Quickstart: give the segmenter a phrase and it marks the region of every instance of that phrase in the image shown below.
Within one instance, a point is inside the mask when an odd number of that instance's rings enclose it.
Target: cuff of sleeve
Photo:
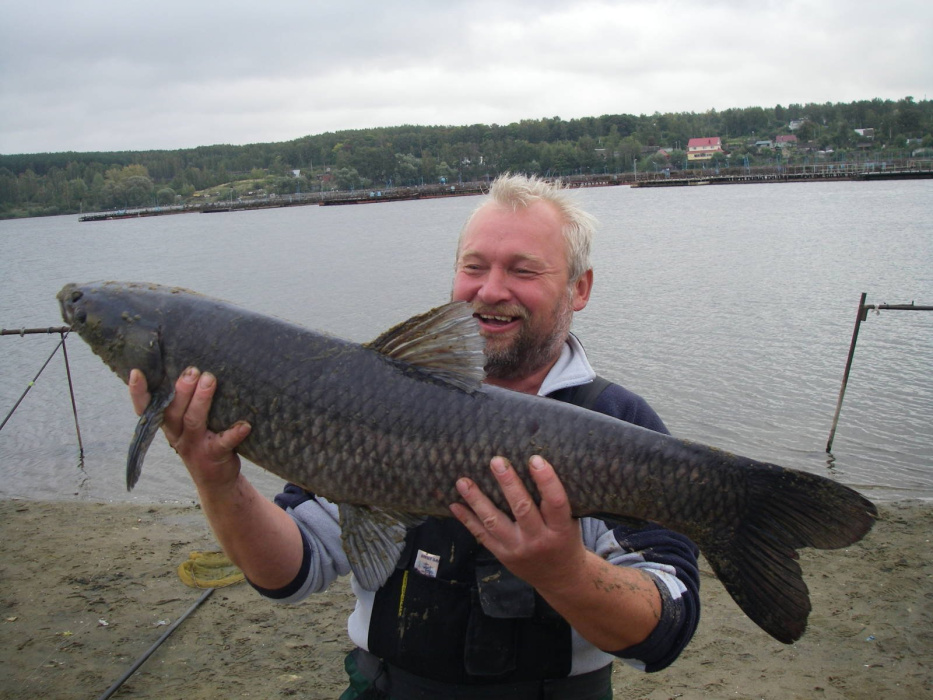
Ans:
[[[296,594],[308,578],[311,561],[311,552],[310,545],[303,531],[302,532],[302,560],[300,568],[295,578],[288,584],[282,588],[274,589],[270,589],[264,588],[255,584],[247,578],[247,582],[258,592],[264,597],[275,600],[284,600]]]
[[[680,639],[686,615],[683,597],[674,600],[667,586],[652,576],[662,598],[662,613],[657,625],[645,640],[637,644],[611,654],[622,659],[636,661],[636,665],[648,672],[659,671],[668,666],[675,660],[690,637]]]

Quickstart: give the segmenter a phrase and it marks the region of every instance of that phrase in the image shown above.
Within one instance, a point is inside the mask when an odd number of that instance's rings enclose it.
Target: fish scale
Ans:
[[[253,430],[237,449],[248,460],[339,505],[345,548],[355,575],[364,587],[375,591],[395,567],[407,530],[427,516],[450,517],[449,504],[459,500],[456,479],[469,475],[500,508],[508,507],[487,465],[498,454],[512,461],[532,495],[537,493],[525,466],[532,455],[541,454],[553,465],[566,490],[574,515],[657,523],[693,538],[730,594],[748,616],[775,638],[787,644],[801,637],[811,606],[795,550],[805,547],[840,548],[860,540],[874,524],[876,507],[854,490],[825,477],[763,463],[700,444],[673,438],[571,405],[482,384],[483,344],[469,305],[453,302],[410,319],[365,345],[351,343],[189,291],[143,283],[107,282],[65,286],[58,295],[64,318],[125,383],[133,367],[145,371],[152,400],[140,419],[127,462],[128,489],[138,479],[143,458],[182,370],[193,365],[218,377],[208,427],[219,432],[239,420],[249,421]]]

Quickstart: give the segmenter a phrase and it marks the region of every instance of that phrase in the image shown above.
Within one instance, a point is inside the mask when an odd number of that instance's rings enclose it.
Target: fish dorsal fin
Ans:
[[[415,316],[385,332],[367,346],[388,357],[417,367],[436,377],[468,391],[476,389],[484,380],[484,340],[480,334],[477,321],[473,317],[472,307],[467,302],[452,302]]]

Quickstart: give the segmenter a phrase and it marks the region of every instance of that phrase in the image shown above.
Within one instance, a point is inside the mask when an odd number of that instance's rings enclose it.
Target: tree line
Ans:
[[[524,120],[506,125],[428,126],[408,125],[308,135],[288,142],[206,146],[175,150],[0,155],[0,218],[58,214],[185,203],[209,197],[269,196],[322,190],[372,188],[484,180],[507,170],[548,176],[643,171],[667,167],[689,167],[685,154],[688,140],[697,137],[720,136],[726,151],[712,163],[753,164],[823,158],[845,160],[870,154],[890,160],[933,147],[933,101],[904,98],[896,101],[876,99],[844,103],[814,103],[741,108],[693,113],[620,114],[565,120],[558,117]],[[754,145],[793,132],[798,138],[798,149],[777,153]]]

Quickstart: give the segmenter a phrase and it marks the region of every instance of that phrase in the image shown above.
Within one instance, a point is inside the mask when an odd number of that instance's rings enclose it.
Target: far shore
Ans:
[[[732,184],[768,184],[851,180],[868,181],[933,178],[933,168],[930,161],[911,161],[906,164],[893,165],[871,163],[794,165],[745,168],[707,167],[695,163],[695,169],[677,170],[669,168],[652,172],[574,175],[560,178],[570,188],[607,187],[625,185],[635,188],[671,187]],[[488,181],[469,182],[383,188],[375,186],[352,191],[321,191],[247,198],[209,200],[178,205],[134,208],[86,214],[79,218],[80,222],[115,220],[187,213],[219,213],[311,205],[328,206],[391,202],[482,195],[488,191]]]

